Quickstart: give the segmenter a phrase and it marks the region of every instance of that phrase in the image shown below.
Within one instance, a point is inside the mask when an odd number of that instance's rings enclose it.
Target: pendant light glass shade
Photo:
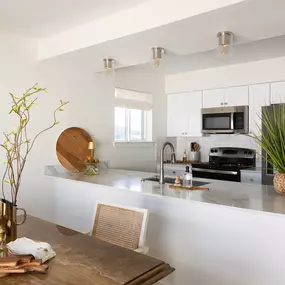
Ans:
[[[110,76],[112,76],[114,71],[114,66],[115,62],[114,59],[108,58],[104,58],[103,61],[104,63],[105,75]]]
[[[222,31],[224,32],[219,32],[217,35],[218,41],[217,54],[219,57],[223,57],[223,58],[232,56],[233,50],[233,33],[228,31]]]
[[[152,57],[154,65],[154,66],[158,68],[160,66],[162,58],[165,52],[164,48],[158,47],[153,47],[152,50]]]

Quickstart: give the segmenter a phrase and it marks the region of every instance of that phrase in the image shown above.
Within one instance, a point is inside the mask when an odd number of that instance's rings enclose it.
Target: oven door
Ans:
[[[209,109],[202,109],[202,133],[234,133],[234,113],[223,110],[228,108],[211,108]]]
[[[210,169],[206,169],[195,167],[195,163],[192,168],[192,173],[194,178],[203,178],[217,180],[231,181],[236,182],[240,182],[241,180],[240,170],[230,170],[232,171],[226,170]]]

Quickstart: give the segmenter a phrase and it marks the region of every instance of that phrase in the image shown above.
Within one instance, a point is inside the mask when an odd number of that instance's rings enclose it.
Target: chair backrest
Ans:
[[[98,202],[97,204],[95,218],[93,227],[92,236],[111,243],[130,249],[134,250],[144,246],[146,231],[147,224],[148,220],[148,210],[140,208],[124,207],[116,205],[111,205]]]

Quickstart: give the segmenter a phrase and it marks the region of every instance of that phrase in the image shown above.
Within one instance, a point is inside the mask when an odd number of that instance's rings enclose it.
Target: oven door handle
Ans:
[[[221,170],[205,169],[196,168],[192,168],[192,171],[197,171],[201,172],[214,173],[223,174],[238,175],[238,172],[236,171],[231,171]]]

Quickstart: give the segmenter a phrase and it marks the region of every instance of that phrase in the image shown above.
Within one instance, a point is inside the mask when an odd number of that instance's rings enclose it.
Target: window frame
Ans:
[[[125,138],[126,139],[122,140],[116,138],[116,127],[114,127],[114,142],[125,142],[130,143],[135,142],[133,143],[140,142],[150,142],[153,140],[148,140],[147,137],[148,128],[147,119],[149,110],[137,109],[127,108],[123,107],[115,106],[114,111],[114,115],[116,112],[116,108],[119,108],[124,109],[125,115]],[[137,110],[141,111],[141,138],[142,139],[138,140],[131,139],[131,124],[132,120],[131,111],[133,110]],[[114,116],[114,126],[116,126],[116,116]]]

